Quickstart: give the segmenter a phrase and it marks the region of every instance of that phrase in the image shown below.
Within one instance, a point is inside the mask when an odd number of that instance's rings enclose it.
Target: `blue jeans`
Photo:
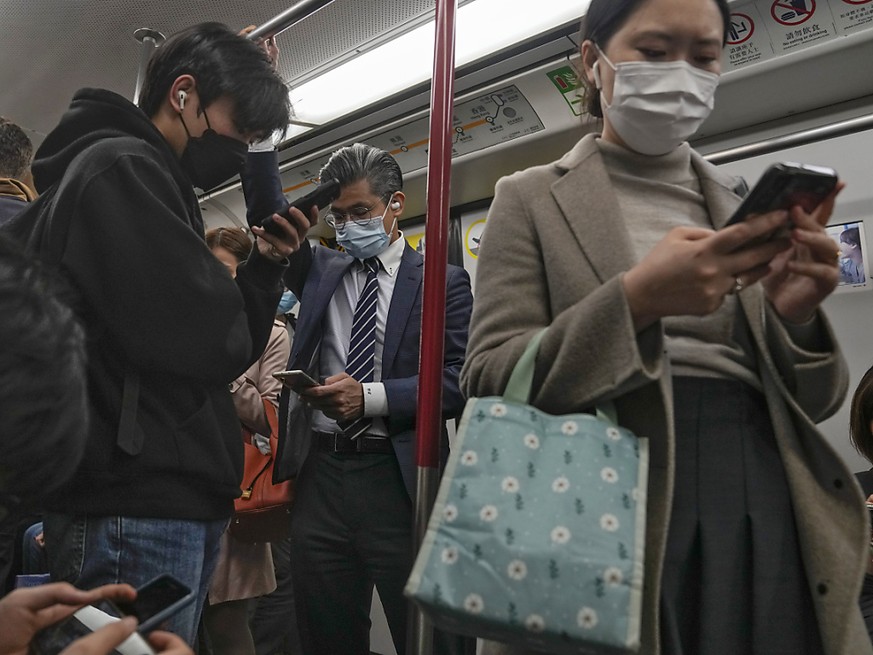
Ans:
[[[168,519],[148,519],[113,516],[99,517],[47,514],[44,519],[45,540],[52,580],[70,582],[81,588],[88,589],[104,584],[122,582],[138,587],[160,574],[170,573],[197,593],[196,601],[168,620],[162,627],[178,635],[193,646],[200,616],[219,552],[220,537],[227,525],[227,520],[203,521]]]

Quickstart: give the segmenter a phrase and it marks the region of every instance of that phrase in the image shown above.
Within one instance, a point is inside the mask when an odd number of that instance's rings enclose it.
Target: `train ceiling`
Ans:
[[[234,28],[262,23],[279,14],[293,4],[293,0],[256,0],[247,2],[220,0],[198,0],[183,2],[158,0],[0,0],[0,114],[16,122],[29,131],[35,143],[40,143],[45,134],[54,127],[76,90],[85,86],[107,88],[129,98],[133,96],[141,47],[132,34],[139,28],[147,27],[169,35],[192,24],[209,20],[222,22]],[[278,36],[277,42],[282,51],[280,71],[284,79],[292,84],[326,62],[339,58],[412,22],[422,20],[434,11],[435,0],[335,0],[318,12]]]

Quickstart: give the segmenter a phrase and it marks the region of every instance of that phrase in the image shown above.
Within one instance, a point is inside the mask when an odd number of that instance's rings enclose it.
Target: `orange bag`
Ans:
[[[251,443],[252,433],[248,428],[243,427],[245,458],[244,471],[241,488],[242,495],[235,500],[235,511],[229,529],[233,537],[242,542],[270,542],[279,541],[288,537],[290,532],[290,512],[294,496],[294,481],[290,480],[277,484],[272,484],[274,455],[263,455],[258,448]],[[263,401],[271,431],[269,436],[272,454],[276,452],[278,445],[278,417],[276,409],[270,402]]]

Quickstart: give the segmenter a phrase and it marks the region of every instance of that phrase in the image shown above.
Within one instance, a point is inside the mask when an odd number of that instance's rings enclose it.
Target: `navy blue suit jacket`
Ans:
[[[404,250],[387,318],[381,370],[390,410],[386,422],[408,492],[413,498],[416,480],[415,453],[415,419],[417,403],[423,281],[423,257],[407,244]],[[310,248],[306,244],[290,258],[290,264],[285,276],[286,286],[300,299],[300,309],[288,368],[315,372],[325,311],[343,277],[355,260],[350,255],[321,246]],[[462,268],[449,265],[447,271],[446,319],[442,409],[445,419],[457,417],[463,411],[464,400],[459,387],[459,375],[464,361],[472,303],[469,274]],[[299,402],[298,396],[284,388],[280,404],[280,436],[273,479],[282,480],[296,475],[308,451],[311,423],[309,409]],[[253,153],[249,158],[249,169],[244,181],[250,218],[266,216],[287,203],[282,195],[275,158],[271,161],[268,153]],[[443,451],[448,452],[445,438]]]

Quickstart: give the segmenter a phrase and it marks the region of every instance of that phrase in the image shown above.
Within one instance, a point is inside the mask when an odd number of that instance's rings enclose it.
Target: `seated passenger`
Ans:
[[[712,110],[730,14],[726,0],[592,0],[583,26],[582,65],[591,114],[603,118],[602,133],[585,135],[561,160],[514,174],[498,183],[482,240],[477,269],[477,292],[462,388],[470,397],[503,394],[511,371],[533,335],[547,327],[537,361],[532,404],[552,415],[585,411],[604,401],[614,402],[620,424],[651,441],[641,652],[693,655],[721,653],[873,653],[856,601],[868,553],[864,510],[847,469],[814,426],[840,408],[847,386],[847,368],[820,305],[836,286],[839,274],[836,247],[825,231],[836,193],[809,215],[797,207],[749,218],[733,227],[723,227],[739,203],[733,179],[704,160],[686,142]],[[756,241],[789,221],[795,225],[788,238]],[[512,653],[513,647],[490,644],[486,653]]]
[[[309,225],[299,212],[292,215],[296,226],[277,216],[281,237],[255,229],[258,244],[234,281],[205,245],[203,222],[194,186],[209,190],[240,171],[246,159],[247,144],[288,125],[288,91],[260,47],[217,23],[203,23],[171,36],[150,60],[138,108],[112,91],[87,88],[76,93],[69,111],[41,145],[32,168],[41,197],[4,227],[66,275],[77,295],[75,308],[88,333],[88,383],[91,418],[85,458],[69,482],[49,499],[44,524],[52,578],[88,587],[119,581],[138,586],[162,573],[171,573],[196,592],[198,601],[173,617],[170,626],[191,644],[218,554],[220,537],[232,512],[242,473],[242,449],[238,421],[228,387],[263,351],[272,329],[287,257],[302,239],[296,228]]]
[[[10,511],[22,505],[33,506],[68,479],[84,452],[88,421],[85,381],[85,336],[73,313],[61,299],[57,284],[20,253],[20,248],[0,237],[0,367],[0,488],[0,523],[6,521]],[[28,652],[31,641],[38,631],[66,618],[82,606],[100,599],[131,600],[136,592],[128,585],[109,585],[88,591],[77,590],[67,583],[55,583],[33,588],[16,590],[0,600],[0,655],[17,655]],[[136,630],[136,620],[128,619],[106,627],[74,643],[80,655],[108,655]],[[165,655],[192,655],[181,639],[166,632],[153,632],[149,639],[152,646]]]
[[[205,610],[204,619],[212,647],[213,655],[255,655],[254,642],[248,623],[252,600],[269,593],[276,587],[270,543],[245,543],[235,539],[229,531],[222,534],[221,551],[208,595],[209,605]],[[282,385],[271,373],[283,370],[290,353],[290,342],[283,322],[276,319],[266,348],[260,358],[231,384],[231,393],[239,420],[252,433],[269,437],[271,430],[263,403],[268,402],[278,411],[278,400]],[[252,244],[245,232],[238,228],[218,228],[206,232],[206,243],[213,253],[226,267],[234,279],[238,268],[249,256]]]

